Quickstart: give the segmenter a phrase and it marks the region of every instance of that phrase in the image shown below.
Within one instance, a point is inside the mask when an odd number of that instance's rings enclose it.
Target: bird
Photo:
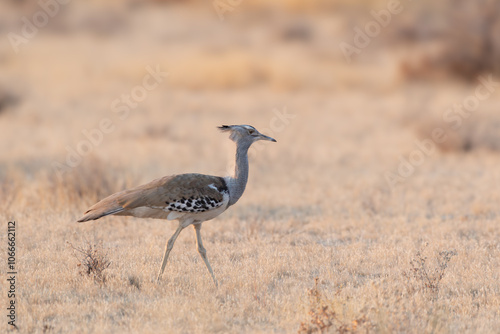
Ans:
[[[172,220],[177,220],[179,225],[166,244],[161,266],[158,273],[157,280],[159,282],[166,266],[169,255],[179,234],[188,226],[193,225],[196,236],[197,249],[207,268],[217,288],[218,284],[208,259],[206,250],[203,245],[201,234],[202,223],[217,217],[238,201],[244,193],[248,179],[249,171],[248,151],[252,144],[260,140],[276,142],[275,139],[259,132],[255,127],[248,125],[224,125],[217,127],[223,132],[229,133],[229,139],[236,143],[235,168],[233,175],[224,177],[193,173],[171,175],[156,179],[146,184],[112,194],[91,206],[77,222],[81,223],[102,218],[109,215],[128,216]]]

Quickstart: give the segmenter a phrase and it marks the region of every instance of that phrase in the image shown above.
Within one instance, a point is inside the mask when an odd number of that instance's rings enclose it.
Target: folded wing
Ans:
[[[200,213],[218,208],[224,204],[228,194],[228,189],[225,180],[220,177],[198,174],[182,174],[169,176],[154,180],[141,186],[113,194],[90,207],[77,222],[83,222],[100,218],[109,215],[126,215],[165,219],[176,219],[187,213]]]

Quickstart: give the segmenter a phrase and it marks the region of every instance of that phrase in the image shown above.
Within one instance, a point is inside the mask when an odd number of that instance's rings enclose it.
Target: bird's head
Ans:
[[[223,125],[218,128],[222,131],[230,133],[230,139],[235,142],[247,142],[250,144],[257,141],[261,140],[265,140],[275,142],[277,141],[275,139],[265,135],[261,133],[252,126],[248,125]]]

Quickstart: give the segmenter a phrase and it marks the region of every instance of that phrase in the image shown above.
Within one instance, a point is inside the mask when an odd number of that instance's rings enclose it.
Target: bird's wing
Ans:
[[[90,207],[82,218],[78,220],[80,222],[97,219],[103,216],[114,214],[127,215],[128,211],[140,208],[147,208],[171,212],[177,212],[182,213],[191,212],[196,213],[211,210],[219,207],[224,204],[225,200],[224,195],[229,193],[225,180],[221,177],[198,174],[182,174],[160,178],[138,187],[113,194]],[[173,214],[170,219],[175,219],[176,214]]]

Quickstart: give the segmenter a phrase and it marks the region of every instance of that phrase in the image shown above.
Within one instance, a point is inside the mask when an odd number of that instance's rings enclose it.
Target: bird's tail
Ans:
[[[124,199],[128,198],[127,195],[131,194],[131,190],[127,190],[113,194],[105,198],[93,205],[85,212],[84,216],[77,220],[77,222],[85,222],[91,220],[95,220],[108,215],[119,214],[122,212],[128,210],[126,209],[127,205],[124,203]]]
[[[124,208],[120,207],[111,209],[107,208],[103,208],[99,210],[98,208],[94,209],[89,209],[81,218],[76,221],[78,222],[85,222],[91,220],[95,220],[108,215],[112,215],[120,212],[124,210]]]

